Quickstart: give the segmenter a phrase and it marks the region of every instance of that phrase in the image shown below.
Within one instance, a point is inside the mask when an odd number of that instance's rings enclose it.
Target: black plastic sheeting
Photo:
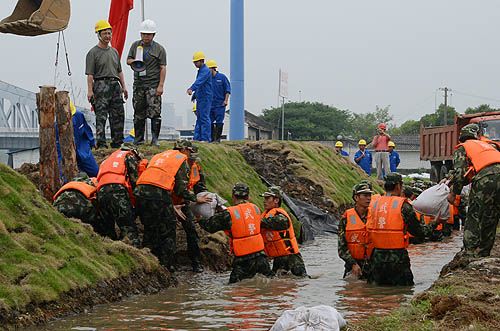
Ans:
[[[290,209],[297,219],[301,222],[302,226],[300,240],[301,243],[314,240],[315,236],[330,233],[337,233],[339,220],[332,215],[325,212],[321,209],[315,206],[300,200],[295,199],[290,197],[286,194],[284,194],[283,199],[285,203]]]

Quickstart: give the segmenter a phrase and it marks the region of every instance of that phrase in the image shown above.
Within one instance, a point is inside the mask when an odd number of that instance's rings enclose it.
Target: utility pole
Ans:
[[[439,89],[443,91],[444,91],[444,112],[443,117],[444,121],[444,125],[447,125],[447,108],[448,92],[452,91],[446,87],[442,88]]]
[[[285,140],[284,135],[284,128],[285,130],[284,123],[285,106],[285,99],[283,96],[282,101],[282,141],[284,141]]]
[[[144,4],[144,0],[142,0],[141,3],[141,9],[142,21],[146,20],[145,19],[145,15]]]

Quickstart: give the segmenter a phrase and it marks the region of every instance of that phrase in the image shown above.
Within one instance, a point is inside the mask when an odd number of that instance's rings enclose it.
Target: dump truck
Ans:
[[[26,36],[34,36],[61,31],[65,29],[68,25],[70,17],[70,0],[18,0],[14,10],[11,15],[0,21],[0,32]]]
[[[470,123],[477,123],[480,128],[480,134],[484,137],[491,140],[500,141],[500,112],[490,112],[486,113],[482,113],[463,115],[465,114],[456,114],[453,125],[430,127],[425,127],[421,124],[420,133],[420,159],[430,161],[431,165],[431,170],[430,177],[432,181],[438,182],[453,168],[452,160],[456,145],[459,143],[458,139],[460,131],[464,126]]]

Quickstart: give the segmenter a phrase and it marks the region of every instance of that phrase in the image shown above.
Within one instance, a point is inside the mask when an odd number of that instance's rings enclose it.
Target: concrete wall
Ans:
[[[35,149],[31,150],[27,150],[14,153],[10,155],[12,159],[12,167],[15,169],[21,167],[22,164],[26,163],[30,163],[35,164],[39,162],[39,149]]]

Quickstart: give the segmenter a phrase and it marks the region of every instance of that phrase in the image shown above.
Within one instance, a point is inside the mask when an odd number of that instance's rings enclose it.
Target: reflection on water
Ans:
[[[314,279],[301,279],[286,277],[270,279],[258,276],[253,279],[234,284],[228,284],[229,273],[177,274],[180,284],[177,288],[169,289],[153,296],[136,296],[116,303],[103,305],[94,308],[87,313],[58,320],[43,327],[33,328],[28,330],[192,330],[268,330],[284,310],[305,306],[309,307],[322,304],[330,305],[336,308],[349,320],[358,320],[374,314],[387,314],[412,295],[429,287],[437,277],[442,266],[449,261],[461,246],[461,236],[455,236],[440,243],[427,243],[423,245],[411,246],[409,250],[416,286],[408,287],[379,287],[369,285],[362,281],[342,279],[343,271],[343,262],[337,255],[337,236],[318,237],[314,242],[302,246],[301,250],[308,272]]]

